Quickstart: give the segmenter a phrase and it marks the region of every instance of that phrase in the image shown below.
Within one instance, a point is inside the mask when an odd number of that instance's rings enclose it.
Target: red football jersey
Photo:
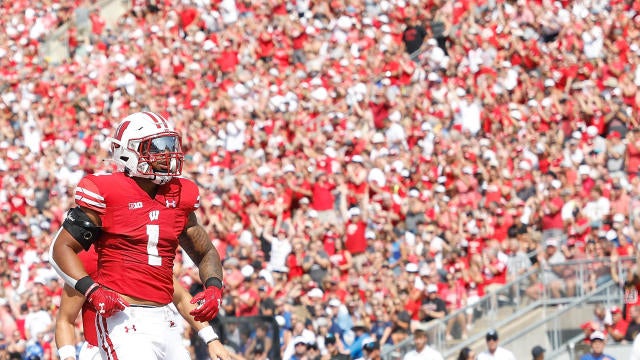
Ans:
[[[96,279],[99,283],[119,293],[137,298],[164,304],[172,302],[173,286],[173,262],[178,244],[178,237],[183,231],[190,213],[199,207],[199,194],[197,186],[194,182],[183,178],[174,178],[169,183],[159,186],[157,193],[153,199],[131,178],[122,172],[110,174],[96,174],[85,176],[76,187],[75,200],[77,205],[89,208],[99,213],[102,221],[102,235],[94,244],[98,257],[98,272]]]
[[[96,312],[87,301],[82,306],[82,313],[83,329],[85,340],[90,344],[94,346],[98,346],[98,341],[95,323]],[[98,256],[93,246],[89,250],[81,252],[78,254],[89,276],[95,279],[97,272],[97,268]]]

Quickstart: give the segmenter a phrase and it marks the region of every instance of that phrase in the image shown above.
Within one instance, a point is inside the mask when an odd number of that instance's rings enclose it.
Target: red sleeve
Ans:
[[[194,211],[200,207],[200,199],[199,190],[196,184],[192,181],[184,178],[180,178],[181,192],[181,206],[190,212]]]
[[[76,187],[75,192],[75,203],[79,206],[91,209],[102,215],[105,215],[106,204],[104,196],[93,180],[89,176],[83,178]]]

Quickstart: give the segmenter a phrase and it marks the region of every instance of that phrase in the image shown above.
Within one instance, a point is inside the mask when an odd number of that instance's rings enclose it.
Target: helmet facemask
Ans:
[[[142,175],[150,175],[154,174],[159,175],[176,176],[180,175],[182,166],[183,156],[180,138],[176,135],[165,135],[161,134],[154,137],[149,137],[141,140],[133,139],[129,142],[131,150],[137,149],[139,161],[138,170]]]
[[[122,121],[116,130],[116,134],[111,140],[111,150],[119,171],[123,171],[132,177],[147,178],[160,185],[169,182],[172,178],[181,174],[184,158],[179,134],[169,127],[165,119],[159,115],[148,112],[131,114]]]

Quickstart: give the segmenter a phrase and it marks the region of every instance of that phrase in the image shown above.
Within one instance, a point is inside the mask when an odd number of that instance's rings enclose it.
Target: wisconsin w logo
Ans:
[[[159,218],[159,210],[154,210],[149,212],[149,217],[151,221],[157,221]]]

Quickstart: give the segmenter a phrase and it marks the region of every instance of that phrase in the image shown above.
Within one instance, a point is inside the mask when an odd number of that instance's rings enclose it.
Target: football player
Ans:
[[[204,290],[190,300],[198,306],[190,312],[196,321],[210,321],[218,314],[223,290],[223,275],[220,257],[204,229],[198,222],[195,212],[199,206],[199,192],[195,182],[180,177],[184,157],[180,136],[163,116],[150,112],[138,112],[125,117],[119,124],[111,141],[112,156],[118,171],[106,174],[93,174],[84,176],[75,189],[75,202],[77,206],[70,209],[52,242],[50,256],[53,267],[69,286],[80,292],[97,313],[95,320],[99,348],[103,359],[138,360],[189,359],[184,347],[174,347],[166,319],[173,296],[173,267],[176,250],[179,244],[198,267]],[[95,278],[89,276],[78,255],[80,251],[89,249],[93,244],[98,255],[98,270]]]
[[[98,340],[94,322],[96,318],[95,310],[85,301],[84,296],[72,288],[65,284],[60,306],[57,316],[55,328],[55,338],[58,349],[58,355],[61,360],[76,360],[76,351],[75,320],[79,312],[82,308],[82,314],[84,341],[77,358],[81,360],[99,360],[101,357],[98,346]],[[192,328],[196,330],[203,341],[207,344],[208,352],[212,359],[231,360],[230,355],[211,326],[205,323],[196,321],[189,313],[193,306],[190,302],[191,296],[174,277],[174,289],[173,302],[175,311],[166,320],[169,324],[169,329],[175,337],[174,343],[176,347],[182,348],[182,328],[179,324],[181,320],[175,312],[176,311],[186,320]],[[97,271],[97,255],[92,246],[89,250],[79,253],[82,263],[90,276],[94,276]]]

